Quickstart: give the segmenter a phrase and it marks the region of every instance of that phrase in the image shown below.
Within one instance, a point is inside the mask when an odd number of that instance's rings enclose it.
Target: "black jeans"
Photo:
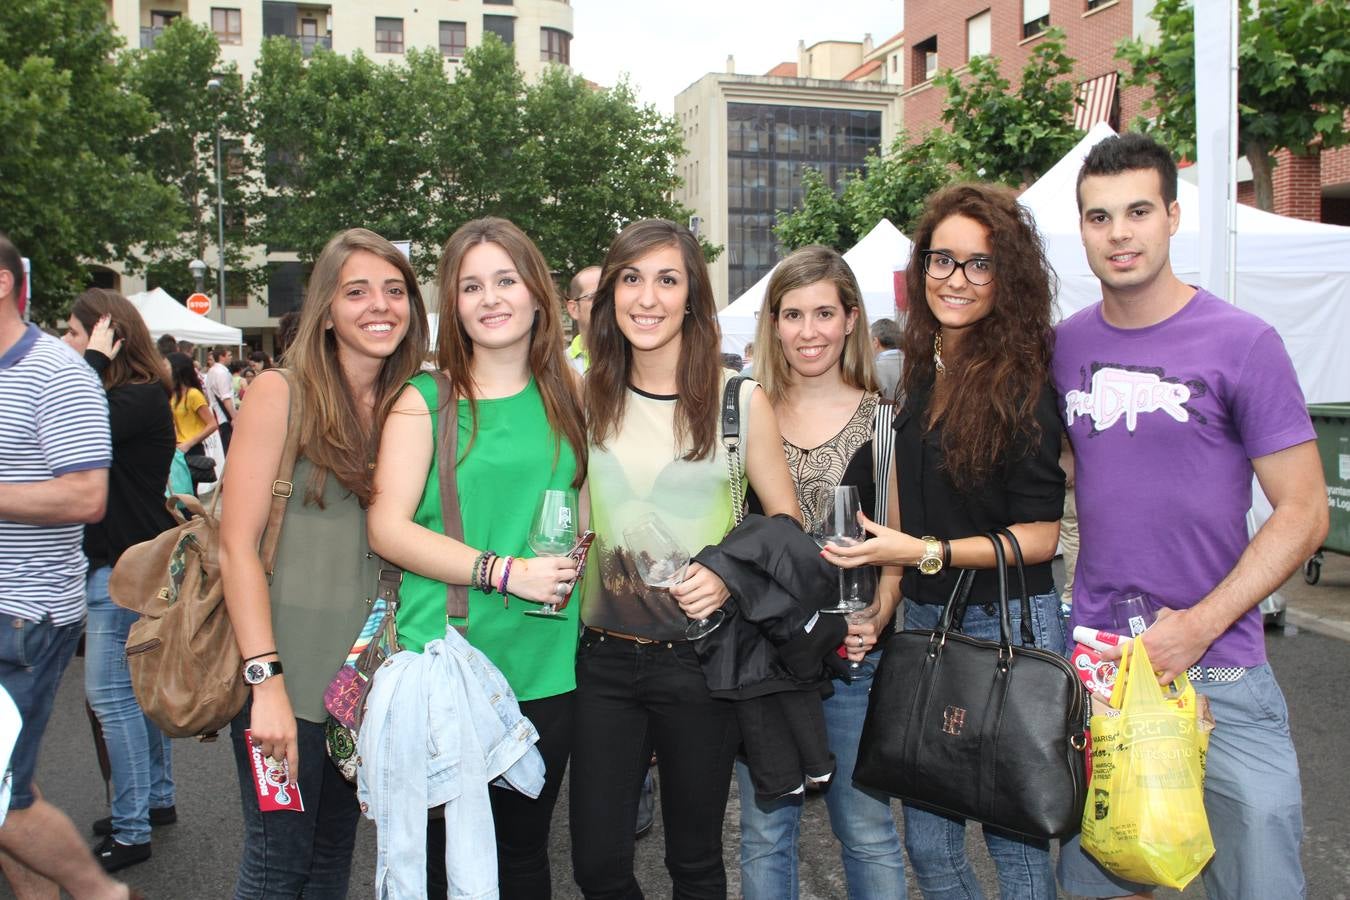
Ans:
[[[541,736],[537,746],[543,758],[546,770],[545,784],[538,798],[532,799],[512,789],[492,786],[489,790],[495,828],[500,896],[504,900],[547,900],[551,895],[550,861],[548,851],[551,819],[572,746],[574,714],[574,691],[563,694],[519,703],[522,714],[531,721]],[[445,861],[446,826],[444,817],[428,821],[427,862],[428,897],[445,897],[448,888]]]
[[[327,758],[323,725],[297,719],[297,741],[300,764],[297,779],[304,806],[304,812],[283,811],[263,813],[259,811],[250,758],[242,736],[250,721],[251,698],[231,724],[231,740],[238,772],[244,824],[244,841],[234,897],[239,900],[289,900],[303,896],[307,900],[340,900],[347,896],[352,856],[360,813],[355,790]]]
[[[722,830],[733,764],[739,738],[733,703],[711,698],[694,648],[686,642],[642,644],[585,631],[578,651],[576,717],[569,800],[574,877],[588,900],[635,900],[643,895],[633,873],[634,829],[639,794],[652,752],[656,751],[659,768],[666,865],[672,879],[674,900],[722,900],[728,892],[722,854]]]

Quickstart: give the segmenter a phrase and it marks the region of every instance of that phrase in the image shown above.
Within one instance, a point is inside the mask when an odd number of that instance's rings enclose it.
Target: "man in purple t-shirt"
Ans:
[[[1292,364],[1277,333],[1262,320],[1176,278],[1169,261],[1170,238],[1180,223],[1175,164],[1166,150],[1143,135],[1127,134],[1102,141],[1090,152],[1078,177],[1080,228],[1090,267],[1102,283],[1103,300],[1059,324],[1052,368],[1074,456],[1081,548],[1077,563],[1072,623],[1114,630],[1111,599],[1136,592],[1147,595],[1159,618],[1142,638],[1163,684],[1183,673],[1209,698],[1217,721],[1207,759],[1205,802],[1217,852],[1203,874],[1211,898],[1303,897],[1304,882],[1299,859],[1302,823],[1300,782],[1284,699],[1266,661],[1259,603],[1320,546],[1328,527],[1325,487],[1308,413]],[[1063,846],[1058,872],[1064,891],[1098,898],[1146,894],[1151,888],[1110,875],[1081,850],[1077,838]],[[1275,512],[1249,543],[1245,524],[1254,473]]]

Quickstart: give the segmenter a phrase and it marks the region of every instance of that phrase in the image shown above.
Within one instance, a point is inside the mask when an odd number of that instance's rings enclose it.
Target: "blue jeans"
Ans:
[[[1299,857],[1303,828],[1301,783],[1284,697],[1268,664],[1251,668],[1236,682],[1193,681],[1196,690],[1208,697],[1216,722],[1206,757],[1204,800],[1216,853],[1202,873],[1207,896],[1238,900],[1306,897],[1306,885]],[[1082,849],[1077,835],[1062,846],[1058,871],[1062,887],[1071,893],[1097,897],[1114,897],[1150,889],[1110,874]]]
[[[99,720],[108,754],[113,792],[111,807],[113,834],[123,844],[142,844],[151,840],[149,809],[175,805],[170,742],[141,709],[133,693],[125,650],[129,629],[139,617],[137,613],[114,605],[107,590],[111,566],[91,569],[87,577],[87,603],[85,685],[87,700]]]
[[[82,622],[54,626],[50,618],[35,621],[14,617],[0,623],[0,684],[10,695],[22,718],[22,726],[11,755],[12,785],[8,809],[27,809],[34,804],[33,780],[41,741],[53,707],[61,678],[78,645],[84,626]]]
[[[323,725],[297,718],[297,748],[300,760],[297,781],[304,806],[303,812],[281,811],[265,813],[260,812],[243,731],[250,725],[252,698],[231,724],[231,738],[239,781],[243,814],[244,838],[234,900],[341,900],[347,896],[351,862],[360,812],[354,789],[328,759]]]
[[[824,793],[832,830],[840,844],[849,900],[903,900],[906,896],[904,857],[888,797],[854,786],[853,773],[873,676],[869,673],[850,680],[834,679],[834,693],[823,705],[829,745],[836,758],[837,770]],[[736,770],[741,799],[741,871],[743,900],[795,900],[798,896],[798,840],[804,795],[794,795],[766,803],[757,801],[748,766],[738,759]],[[881,653],[877,650],[867,657],[874,667],[879,663]]]
[[[948,817],[905,804],[903,808],[905,843],[916,880],[926,900],[975,900],[984,896],[965,853],[965,819]],[[1056,888],[1048,841],[1019,836],[987,826],[983,828],[985,843],[997,869],[1001,899],[1028,898],[1032,900],[1055,900]],[[1053,592],[1031,597],[1032,629],[1038,647],[1063,654],[1066,642],[1058,595]],[[972,597],[961,632],[980,639],[998,639],[999,619],[996,607],[993,616],[978,602],[983,598]],[[943,607],[905,601],[905,628],[910,629],[935,629]],[[1021,602],[1010,602],[1014,643],[1021,646],[1020,626],[1022,618]]]

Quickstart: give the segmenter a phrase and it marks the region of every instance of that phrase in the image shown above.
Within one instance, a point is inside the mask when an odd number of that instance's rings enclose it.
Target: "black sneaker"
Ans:
[[[106,872],[110,873],[148,860],[151,855],[151,842],[128,845],[117,842],[114,837],[108,836],[94,848],[93,853]]]
[[[149,812],[149,823],[152,828],[173,824],[177,822],[176,805],[162,808],[151,808]],[[112,835],[114,831],[111,816],[94,821],[92,825],[92,830],[95,835],[104,836]]]

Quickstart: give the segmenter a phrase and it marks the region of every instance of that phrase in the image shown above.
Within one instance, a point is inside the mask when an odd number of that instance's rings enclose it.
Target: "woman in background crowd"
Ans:
[[[218,425],[206,399],[201,379],[191,358],[179,351],[168,355],[172,391],[171,404],[177,442],[177,449],[188,455],[202,456],[207,453],[203,443],[206,438],[218,430]]]
[[[110,873],[151,857],[151,828],[177,821],[170,742],[141,709],[133,693],[125,652],[128,633],[139,614],[113,604],[108,591],[109,575],[123,551],[174,526],[165,506],[165,490],[176,441],[168,388],[154,344],[139,311],[119,293],[94,287],[79,295],[72,306],[65,340],[99,375],[107,394],[113,454],[109,472],[107,509],[103,521],[85,527],[84,548],[88,560],[85,686],[87,698],[98,719],[107,751],[112,784],[111,816],[93,822],[93,831],[104,838],[93,853]]]

